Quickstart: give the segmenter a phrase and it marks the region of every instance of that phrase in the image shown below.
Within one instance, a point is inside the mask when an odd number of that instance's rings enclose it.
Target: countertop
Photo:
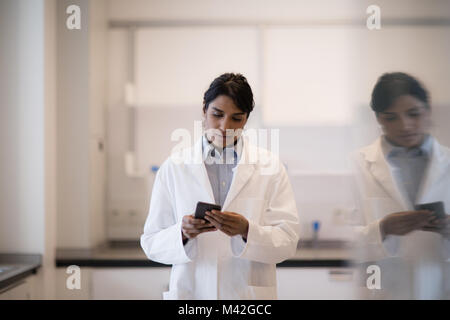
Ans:
[[[76,265],[82,267],[169,267],[171,266],[149,260],[141,248],[138,242],[128,242],[124,243],[111,243],[103,245],[93,249],[57,249],[56,254],[56,267],[66,267],[72,265]],[[350,265],[351,250],[346,242],[337,240],[323,240],[314,244],[310,241],[301,241],[294,257],[278,264],[277,267],[345,267]]]
[[[30,275],[36,273],[41,266],[42,256],[38,254],[13,254],[10,253],[6,254],[0,254],[0,290],[1,290]]]

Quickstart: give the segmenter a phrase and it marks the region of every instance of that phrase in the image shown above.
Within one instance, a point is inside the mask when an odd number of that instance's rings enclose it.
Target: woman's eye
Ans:
[[[385,117],[384,119],[387,121],[394,121],[395,119],[395,117]]]
[[[238,122],[242,121],[242,119],[240,118],[231,118],[235,121]]]
[[[411,117],[419,117],[420,115],[420,113],[412,113],[408,115]]]
[[[217,118],[220,118],[224,115],[220,114],[215,114],[214,112],[213,116]]]

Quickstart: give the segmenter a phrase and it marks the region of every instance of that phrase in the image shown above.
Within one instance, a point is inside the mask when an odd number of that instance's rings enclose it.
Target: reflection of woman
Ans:
[[[449,244],[449,218],[438,220],[430,212],[413,210],[415,204],[443,201],[446,211],[450,210],[450,150],[440,144],[429,133],[431,109],[427,92],[417,80],[405,73],[389,73],[380,77],[373,91],[371,105],[384,134],[370,145],[359,150],[355,155],[357,181],[363,227],[358,229],[359,243],[363,243],[365,258],[380,264],[383,293],[385,297],[398,298],[442,298],[446,292],[445,277],[449,275],[445,270]],[[388,257],[392,259],[380,260]]]
[[[204,97],[203,115],[206,134],[186,153],[187,157],[180,162],[170,158],[163,163],[156,176],[148,216],[141,239],[142,248],[151,260],[173,265],[169,291],[164,293],[164,299],[276,299],[276,273],[275,264],[288,258],[294,254],[297,246],[299,225],[294,196],[285,170],[277,157],[269,152],[251,145],[240,134],[254,105],[252,91],[244,76],[237,74],[224,74],[212,82]],[[194,212],[198,201],[220,204],[223,211],[207,212],[206,221],[194,218]],[[259,162],[249,162],[251,155],[265,155],[271,162],[280,164],[270,172]]]

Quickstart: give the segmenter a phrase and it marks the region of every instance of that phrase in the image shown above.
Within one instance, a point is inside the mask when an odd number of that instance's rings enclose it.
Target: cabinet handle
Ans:
[[[346,270],[332,269],[328,271],[329,276],[329,280],[332,281],[348,282],[353,280],[353,275],[354,271],[352,270]]]

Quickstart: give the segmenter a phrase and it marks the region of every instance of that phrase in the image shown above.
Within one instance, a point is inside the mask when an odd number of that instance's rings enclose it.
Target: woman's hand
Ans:
[[[388,215],[381,220],[380,225],[380,229],[382,236],[383,241],[387,235],[404,235],[409,233],[415,230],[420,230],[427,225],[432,217],[432,212],[425,210],[420,210],[416,211],[410,211],[393,213]]]
[[[444,219],[440,219],[436,217],[432,217],[428,224],[422,228],[423,231],[427,231],[434,232],[441,234],[444,238],[450,239],[450,217],[448,214]]]
[[[181,228],[183,240],[184,244],[188,239],[192,239],[200,234],[205,232],[216,231],[217,229],[210,223],[202,219],[196,219],[193,214],[184,216],[182,220],[182,224]]]
[[[247,219],[243,216],[237,213],[224,211],[225,212],[221,212],[216,210],[212,210],[212,212],[206,211],[205,219],[211,223],[214,227],[228,235],[228,236],[241,235],[246,242],[246,238],[247,239],[249,223]]]

